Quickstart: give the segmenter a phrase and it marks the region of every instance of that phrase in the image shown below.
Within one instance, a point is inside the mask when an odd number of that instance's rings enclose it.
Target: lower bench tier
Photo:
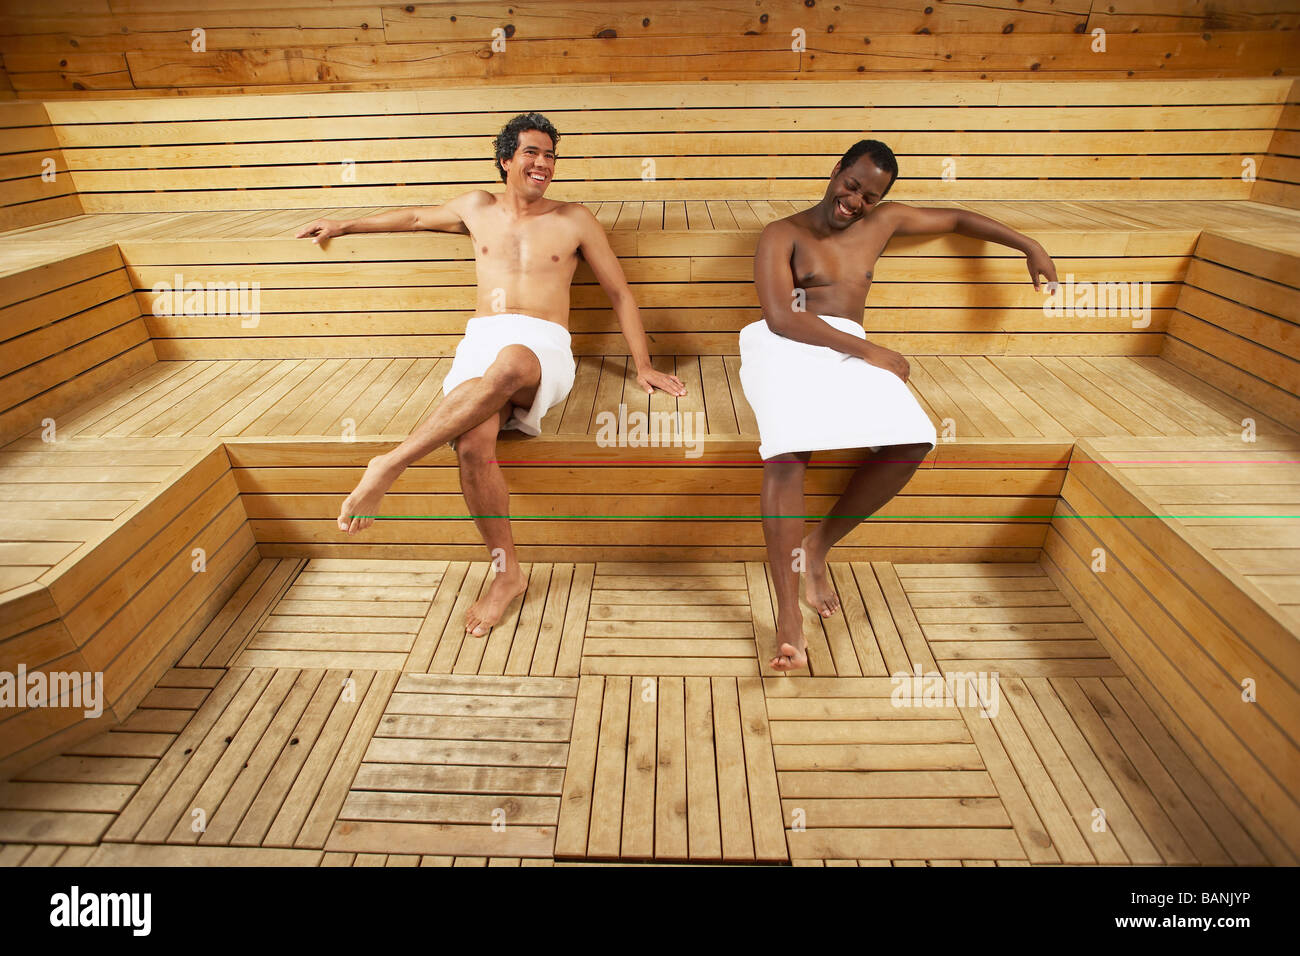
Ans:
[[[913,666],[992,671],[1021,678],[1127,678],[1159,717],[1199,774],[1271,859],[1284,859],[1300,845],[1297,677],[1300,536],[1293,533],[1296,441],[1274,438],[1246,444],[1191,438],[940,444],[891,508],[858,529],[835,554],[838,585],[860,595],[840,620],[811,620],[814,676],[884,675]],[[168,451],[162,438],[117,450],[88,438],[64,448],[14,443],[14,481],[25,468],[51,478],[42,456],[87,456],[48,487],[68,489],[80,468],[87,488],[135,484],[140,497],[111,521],[67,517],[14,526],[48,534],[49,566],[8,562],[11,586],[0,609],[0,672],[102,674],[104,717],[92,719],[71,707],[19,707],[0,724],[0,777],[8,777],[129,717],[170,666],[341,667],[452,673],[467,667],[456,617],[486,577],[485,556],[462,509],[452,457],[435,455],[406,473],[385,507],[424,509],[378,522],[367,539],[348,539],[333,529],[333,515],[380,442],[225,440]],[[574,444],[558,437],[502,444],[529,450],[530,461],[508,465],[519,499],[553,510],[518,520],[521,556],[536,579],[515,620],[539,631],[527,654],[490,636],[479,652],[503,673],[532,673],[540,645],[555,676],[757,677],[771,653],[772,631],[752,609],[766,589],[756,495],[762,472],[749,442],[711,441],[703,458],[683,466],[678,452],[629,466],[624,448],[576,465]],[[328,561],[439,563],[438,578],[390,587],[369,580],[350,596],[346,576],[371,572],[353,563],[340,577]],[[268,612],[230,604],[231,596],[306,587],[289,616],[316,623],[258,634]],[[851,466],[831,454],[809,473],[810,512],[838,492]],[[1013,562],[1052,586],[1021,593],[989,579],[996,562]],[[406,624],[338,631],[340,618],[369,615],[384,601]],[[580,588],[586,580],[583,612],[553,609],[553,587]],[[299,580],[306,562],[321,562],[322,580],[308,586]],[[902,586],[906,578],[959,578],[953,585]],[[435,643],[425,632],[436,605],[445,614]],[[680,509],[675,517],[657,517],[642,497]],[[884,624],[886,607],[904,609],[910,625]],[[686,555],[694,564],[664,565]]]

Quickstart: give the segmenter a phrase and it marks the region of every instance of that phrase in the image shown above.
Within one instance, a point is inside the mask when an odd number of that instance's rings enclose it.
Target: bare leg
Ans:
[[[450,392],[408,438],[391,451],[371,459],[361,480],[342,505],[338,519],[339,529],[354,534],[372,525],[383,497],[405,468],[428,453],[496,415],[505,403],[530,407],[541,379],[540,363],[532,350],[513,344],[503,349],[483,376],[462,383]]]
[[[513,601],[526,590],[527,584],[517,558],[509,521],[509,494],[502,470],[496,459],[497,438],[500,427],[509,417],[511,406],[506,404],[496,415],[460,436],[456,443],[462,490],[470,512],[497,569],[486,593],[466,612],[465,630],[476,636],[485,635],[498,621]]]
[[[794,556],[803,534],[804,522],[804,505],[803,484],[810,453],[793,453],[765,460],[761,494],[762,522],[769,560],[777,593],[777,655],[769,663],[775,670],[791,670],[801,668],[807,665],[806,644],[802,632],[802,616],[798,601],[798,574],[794,566]]]
[[[864,463],[858,466],[844,491],[828,513],[802,542],[808,562],[806,596],[810,604],[826,617],[839,608],[839,602],[827,573],[827,555],[831,547],[891,499],[906,485],[931,447],[928,443],[915,444],[884,446],[874,453],[869,453]]]

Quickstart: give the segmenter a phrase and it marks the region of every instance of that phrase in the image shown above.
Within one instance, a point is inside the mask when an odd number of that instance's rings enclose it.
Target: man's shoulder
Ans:
[[[803,224],[803,210],[767,223],[760,231],[760,240],[775,241],[794,238],[800,234],[808,231],[808,227]]]
[[[580,202],[563,201],[555,200],[555,206],[549,211],[565,218],[580,221],[587,221],[594,220],[595,216],[587,206]]]
[[[492,204],[496,202],[498,198],[497,194],[492,193],[486,189],[472,189],[456,197],[451,202],[471,208]]]

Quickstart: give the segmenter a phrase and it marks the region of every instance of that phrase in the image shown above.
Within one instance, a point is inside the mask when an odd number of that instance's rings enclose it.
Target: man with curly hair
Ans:
[[[506,189],[500,194],[477,188],[436,207],[410,207],[350,221],[317,220],[297,233],[318,242],[349,233],[430,230],[468,235],[474,245],[478,302],[443,385],[445,398],[406,440],[390,451],[371,459],[361,481],[343,503],[338,518],[339,529],[353,535],[373,525],[383,497],[404,469],[443,444],[451,444],[458,455],[462,492],[497,569],[488,590],[467,612],[465,630],[477,636],[486,634],[527,586],[516,555],[508,517],[509,493],[495,452],[499,430],[512,428],[537,436],[546,410],[563,401],[573,384],[576,371],[568,333],[569,288],[580,258],[586,261],[610,299],[635,366],[637,382],[649,394],[657,388],[676,396],[686,394],[682,381],[652,367],[638,308],[604,231],[591,212],[582,205],[546,199],[544,194],[554,175],[559,134],[541,113],[524,113],[510,120],[495,140],[495,163]]]

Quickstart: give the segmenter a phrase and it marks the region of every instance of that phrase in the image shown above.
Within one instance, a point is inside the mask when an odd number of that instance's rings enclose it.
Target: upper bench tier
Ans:
[[[498,88],[48,102],[42,106],[62,150],[49,157],[66,172],[86,213],[285,209],[437,202],[474,187],[500,185],[492,160],[492,138],[512,114],[533,110],[545,112],[561,132],[557,177],[547,195],[563,200],[608,201],[811,199],[820,196],[835,161],[852,142],[867,135],[887,141],[900,157],[901,177],[890,197],[902,200],[1055,200],[1250,199],[1288,203],[1298,177],[1278,138],[1294,137],[1294,81],[1284,77],[1208,81],[741,83],[566,85]],[[41,162],[51,151],[30,103],[5,107],[23,114],[4,125],[26,137],[5,161],[12,169],[7,204],[67,193],[67,182],[40,180]]]

